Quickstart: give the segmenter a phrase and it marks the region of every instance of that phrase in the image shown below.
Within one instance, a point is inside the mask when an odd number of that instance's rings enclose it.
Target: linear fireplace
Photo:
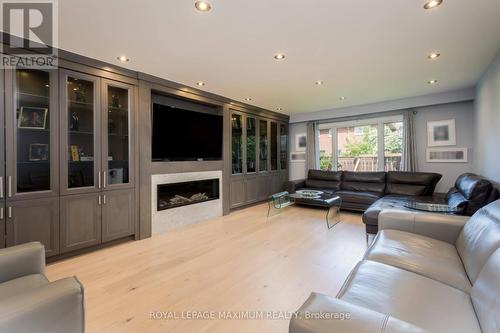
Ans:
[[[157,210],[159,211],[183,206],[219,199],[219,179],[207,179],[205,180],[201,180],[182,182],[157,185]]]

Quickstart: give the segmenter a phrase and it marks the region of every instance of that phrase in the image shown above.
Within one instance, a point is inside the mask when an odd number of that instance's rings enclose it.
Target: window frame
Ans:
[[[403,122],[403,115],[396,115],[394,116],[366,118],[348,121],[324,123],[320,124],[317,133],[318,137],[316,142],[319,142],[319,130],[328,129],[330,130],[331,138],[330,137],[332,148],[332,161],[333,170],[338,171],[338,143],[337,136],[339,128],[364,126],[373,125],[377,125],[377,171],[385,171],[385,164],[384,166],[385,155],[384,125],[388,123]],[[318,166],[320,157],[318,153],[317,160]]]

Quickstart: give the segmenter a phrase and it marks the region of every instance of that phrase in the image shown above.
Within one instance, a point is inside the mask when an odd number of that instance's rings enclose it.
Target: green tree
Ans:
[[[402,153],[402,132],[403,128],[402,123],[391,123],[384,125],[384,140],[385,152],[392,153]]]
[[[345,151],[340,154],[341,157],[357,157],[363,155],[373,155],[377,154],[377,129],[370,126],[363,126],[363,138],[360,140],[352,140],[352,141],[348,138],[346,138]]]

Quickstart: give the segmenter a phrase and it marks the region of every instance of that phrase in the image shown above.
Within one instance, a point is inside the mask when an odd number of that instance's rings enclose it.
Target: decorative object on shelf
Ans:
[[[306,158],[306,153],[304,152],[291,152],[290,155],[290,160],[293,162],[305,162]]]
[[[115,122],[110,116],[108,119],[108,134],[113,135],[113,134],[117,134],[117,130]]]
[[[73,112],[71,116],[70,121],[69,127],[70,131],[79,131],[79,118],[76,113],[77,112]]]
[[[89,162],[94,161],[94,157],[92,156],[81,156],[79,157],[81,162]]]
[[[18,122],[18,127],[28,129],[46,129],[46,121],[48,110],[47,108],[29,107],[21,107]]]
[[[29,149],[29,160],[32,161],[47,161],[49,158],[49,145],[47,144],[33,143],[35,144],[30,144]]]
[[[456,145],[455,123],[455,119],[449,119],[451,120],[434,121],[430,121],[427,123],[428,139],[428,147],[439,146],[449,146]]]
[[[454,163],[468,163],[468,148],[427,148],[426,159],[427,162],[438,163],[445,163],[449,162]]]
[[[123,183],[123,168],[112,168],[114,169],[109,169],[108,176],[108,183],[111,184],[119,184]]]
[[[80,161],[80,156],[78,150],[78,146],[76,145],[71,145],[70,147],[71,157],[71,161]]]
[[[116,95],[112,95],[111,98],[111,106],[114,108],[119,108],[121,107],[119,97]]]
[[[306,150],[307,142],[307,136],[305,133],[301,133],[296,135],[296,151],[304,151]]]

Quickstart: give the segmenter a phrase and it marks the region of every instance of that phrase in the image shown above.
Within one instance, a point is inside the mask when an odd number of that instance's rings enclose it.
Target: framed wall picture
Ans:
[[[426,157],[426,161],[432,163],[468,163],[468,158],[467,154],[468,150],[467,148],[427,148]]]
[[[307,136],[305,133],[301,133],[296,135],[296,151],[304,151],[306,150],[307,142]]]
[[[306,158],[306,153],[304,152],[291,152],[290,154],[290,158],[291,162],[305,162]]]
[[[30,144],[29,149],[29,160],[32,161],[47,161],[49,158],[49,145],[47,144],[42,144],[37,143],[33,144]]]
[[[430,121],[427,123],[428,139],[428,147],[441,146],[451,146],[456,145],[455,120],[451,119],[450,120],[434,121]]]
[[[29,107],[21,107],[19,116],[18,121],[18,127],[28,129],[46,129],[46,123],[48,110],[47,108]]]

